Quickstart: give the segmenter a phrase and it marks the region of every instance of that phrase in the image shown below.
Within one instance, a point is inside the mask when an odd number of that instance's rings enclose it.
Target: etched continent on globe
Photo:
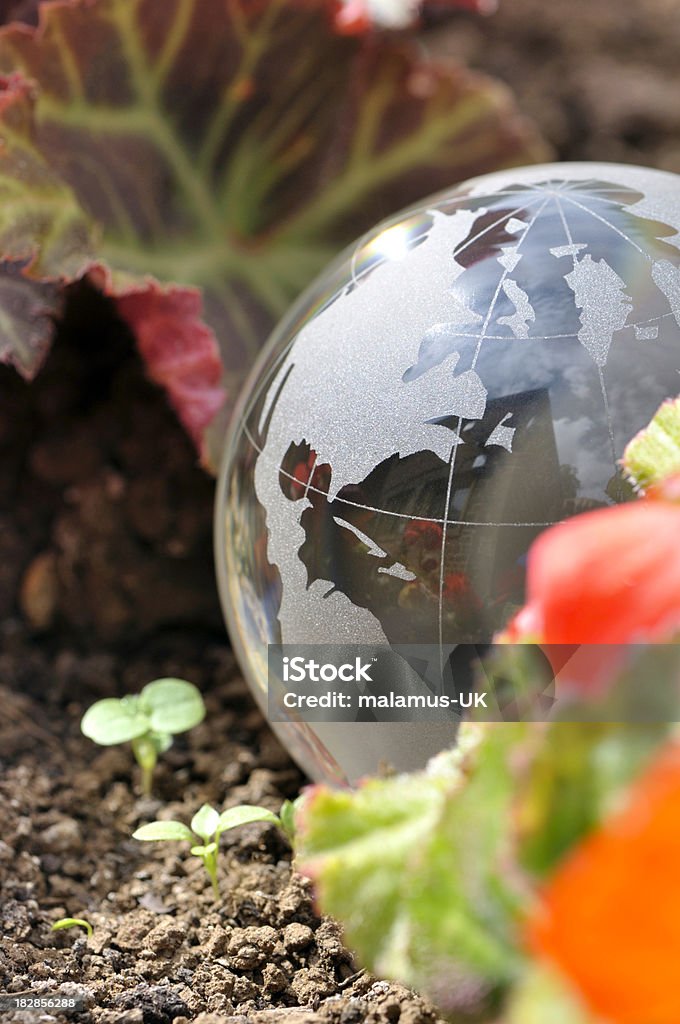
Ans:
[[[555,165],[511,171],[472,182],[406,215],[362,242],[312,295],[307,306],[274,337],[234,426],[221,513],[233,538],[227,545],[224,581],[231,624],[254,686],[266,686],[266,643],[366,642],[439,644],[488,641],[522,599],[527,547],[543,528],[585,508],[602,506],[631,496],[617,464],[625,445],[665,398],[680,391],[680,178],[659,172],[608,165]],[[313,730],[319,748],[328,747],[321,728]]]

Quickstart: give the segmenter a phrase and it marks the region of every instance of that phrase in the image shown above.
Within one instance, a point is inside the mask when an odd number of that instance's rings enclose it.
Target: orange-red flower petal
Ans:
[[[527,584],[527,603],[510,624],[502,638],[511,642],[532,640],[547,644],[605,644],[668,639],[680,629],[680,505],[656,501],[641,501],[578,516],[547,531],[533,545],[529,558]]]
[[[678,1024],[680,1017],[680,744],[667,748],[632,790],[626,806],[570,855],[546,887],[541,906],[528,928],[529,943],[534,952],[554,962],[575,984],[595,1013],[616,1024]]]

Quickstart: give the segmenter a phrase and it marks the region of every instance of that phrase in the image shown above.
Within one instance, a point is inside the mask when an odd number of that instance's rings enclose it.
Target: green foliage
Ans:
[[[11,75],[0,89],[1,110],[0,121],[3,144],[0,156],[0,257],[4,262],[0,266],[0,360],[9,360],[29,379],[34,375],[44,355],[54,328],[53,320],[61,310],[61,284],[85,273],[92,254],[89,221],[70,188],[36,149],[32,135],[34,93],[32,84],[18,75]],[[33,257],[27,268],[25,260]]]
[[[637,724],[588,722],[556,722],[536,729],[530,741],[518,749],[517,756],[523,758],[526,766],[518,782],[515,809],[518,859],[534,879],[548,875],[566,853],[602,821],[613,808],[628,784],[641,772],[669,731],[669,726],[662,723]]]
[[[92,926],[87,920],[80,918],[63,918],[54,922],[51,927],[52,931],[66,930],[75,927],[83,927],[87,933],[88,937],[92,936],[94,931]]]
[[[640,773],[671,728],[659,723],[620,725],[556,722],[552,723],[468,723],[461,728],[458,748],[435,759],[424,773],[368,781],[356,791],[313,788],[297,815],[296,850],[300,869],[314,878],[320,908],[343,922],[348,942],[366,968],[424,991],[446,1013],[494,1013],[529,970],[523,949],[522,920],[533,906],[537,887],[567,853],[613,809],[630,781]],[[523,1024],[550,1018],[548,996],[537,980],[506,1024]],[[555,1020],[567,1024],[589,1024],[566,1000]]]
[[[300,795],[294,800],[285,800],[280,810],[280,818],[282,827],[291,842],[293,842],[297,831],[296,822],[296,815],[301,808],[305,800],[305,795]]]
[[[483,726],[467,725],[461,729],[458,748],[436,758],[425,772],[382,780],[370,780],[354,792],[320,787],[312,791],[298,817],[300,825],[297,846],[300,868],[315,879],[320,906],[345,924],[349,946],[356,949],[363,964],[380,975],[394,977],[431,995],[444,1010],[452,1011],[473,991],[486,999],[514,978],[520,963],[514,931],[524,887],[519,870],[511,869],[514,854],[511,811],[515,789],[510,755],[526,729],[520,725]]]
[[[172,743],[172,736],[191,729],[205,718],[205,706],[199,690],[191,683],[179,679],[165,678],[148,683],[138,695],[127,696],[121,699],[107,698],[99,701],[90,707],[81,720],[82,733],[98,744],[106,746],[129,742],[142,771],[142,789],[145,794],[150,794],[153,775],[158,755],[166,751]]]
[[[194,841],[195,837],[191,829],[182,823],[175,821],[155,821],[142,826],[133,834],[133,838],[146,841]]]
[[[623,465],[626,472],[637,486],[644,489],[676,473],[680,473],[680,398],[664,402],[660,407],[647,427],[640,431],[627,446],[624,452]]]
[[[251,805],[242,805],[228,809],[220,813],[210,805],[204,803],[193,817],[190,828],[178,821],[155,821],[140,827],[133,834],[133,838],[143,841],[188,841],[194,843],[190,852],[201,859],[211,882],[215,898],[219,899],[219,885],[217,873],[217,859],[219,848],[219,840],[222,833],[238,826],[259,821],[270,822],[282,827],[281,819],[270,811],[262,807]],[[195,843],[196,838],[204,841],[201,843]]]
[[[594,1017],[562,977],[542,966],[532,966],[512,994],[508,1007],[499,1024],[605,1024]]]
[[[279,817],[266,809],[258,806],[248,805],[241,805],[224,811],[220,814],[214,834],[217,839],[225,831],[241,825],[258,821],[267,821],[281,826],[281,821]]]

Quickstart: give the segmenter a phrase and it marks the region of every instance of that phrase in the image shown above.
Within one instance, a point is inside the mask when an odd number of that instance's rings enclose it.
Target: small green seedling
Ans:
[[[281,826],[292,845],[295,836],[296,828],[295,817],[305,798],[305,794],[301,794],[293,801],[286,799],[283,803],[279,812],[280,818]]]
[[[106,746],[129,742],[142,773],[142,790],[145,795],[151,794],[153,776],[158,756],[171,747],[173,735],[187,731],[204,720],[206,710],[201,693],[193,684],[179,679],[163,678],[147,684],[138,695],[130,695],[121,699],[109,698],[98,701],[88,709],[81,721],[81,729],[84,735],[101,745]]]
[[[56,931],[69,929],[73,927],[83,927],[86,931],[89,938],[93,935],[93,927],[87,920],[79,918],[64,918],[56,921],[51,925],[51,930]]]
[[[219,886],[217,876],[217,859],[220,837],[222,833],[237,826],[258,821],[268,821],[283,827],[281,819],[270,811],[261,807],[250,805],[243,805],[231,808],[220,813],[208,804],[204,804],[194,816],[191,822],[191,828],[178,821],[156,821],[142,826],[133,833],[133,838],[144,841],[178,841],[185,840],[195,844],[197,838],[203,840],[203,844],[193,845],[190,852],[201,859],[210,879],[215,897],[219,899]]]

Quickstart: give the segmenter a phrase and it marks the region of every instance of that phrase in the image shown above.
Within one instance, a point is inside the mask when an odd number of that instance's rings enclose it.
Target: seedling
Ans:
[[[211,882],[215,898],[219,899],[219,886],[217,876],[217,858],[221,833],[238,826],[257,821],[268,821],[283,827],[281,819],[270,811],[261,807],[250,805],[243,805],[231,808],[220,813],[208,804],[204,804],[194,816],[191,822],[191,828],[180,822],[174,821],[156,821],[142,826],[133,833],[133,838],[144,841],[188,841],[193,843],[190,853],[202,860]],[[197,838],[204,841],[196,845]]]
[[[138,695],[103,699],[91,706],[82,718],[81,729],[84,735],[101,745],[106,746],[129,742],[142,773],[142,791],[146,796],[151,793],[153,776],[158,756],[171,747],[173,735],[187,731],[201,722],[205,716],[206,710],[200,691],[191,683],[175,678],[162,678],[147,684]]]
[[[305,798],[305,794],[301,794],[293,801],[286,799],[283,803],[279,812],[280,818],[281,826],[292,845],[295,837],[296,829],[295,817]]]
[[[89,938],[93,935],[93,927],[87,920],[78,918],[64,918],[56,921],[51,925],[51,930],[56,931],[69,929],[73,927],[83,927],[86,931]]]

